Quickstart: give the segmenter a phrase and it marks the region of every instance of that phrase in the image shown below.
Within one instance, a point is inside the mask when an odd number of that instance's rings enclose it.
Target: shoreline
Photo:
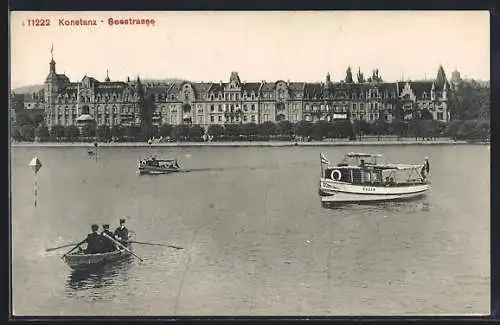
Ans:
[[[383,146],[390,145],[394,146],[401,145],[464,145],[468,144],[473,145],[488,145],[490,144],[480,142],[476,143],[465,141],[443,140],[416,141],[412,140],[388,141],[378,141],[314,141],[310,142],[266,141],[245,142],[241,141],[227,142],[176,142],[156,143],[150,144],[143,142],[114,142],[108,143],[102,142],[98,142],[98,147],[302,147],[321,147],[344,146]],[[20,147],[77,147],[94,148],[93,143],[81,142],[20,142],[11,144],[11,148]]]

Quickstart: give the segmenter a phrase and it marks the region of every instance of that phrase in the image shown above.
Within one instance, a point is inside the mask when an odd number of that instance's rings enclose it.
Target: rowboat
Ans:
[[[121,249],[110,252],[104,253],[86,254],[82,252],[77,252],[66,255],[64,258],[65,263],[71,268],[75,270],[86,270],[90,268],[96,267],[113,262],[129,257],[131,253],[124,249]],[[131,248],[129,244],[129,249]]]
[[[127,249],[121,248],[110,252],[90,254],[86,254],[82,251],[78,251],[65,255],[64,255],[63,259],[67,265],[71,268],[75,270],[87,270],[91,268],[98,267],[103,265],[121,260],[131,256],[133,254],[129,251],[132,249],[132,244],[128,243]],[[129,240],[134,238],[134,234],[132,231]]]
[[[323,206],[331,204],[340,203],[377,202],[412,199],[424,195],[430,190],[429,169],[429,163],[426,157],[423,164],[381,164],[376,161],[382,155],[378,154],[356,153],[347,153],[339,164],[331,164],[323,153],[321,153],[321,176],[319,184],[319,195]]]
[[[182,171],[179,165],[177,159],[158,159],[155,157],[151,157],[146,159],[141,159],[138,163],[138,170],[140,174],[165,174]]]

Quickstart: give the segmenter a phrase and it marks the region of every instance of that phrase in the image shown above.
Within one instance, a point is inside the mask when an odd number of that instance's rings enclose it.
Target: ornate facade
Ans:
[[[140,125],[144,123],[158,125],[166,123],[175,125],[184,124],[197,124],[206,127],[214,124],[249,123],[253,122],[258,124],[268,121],[284,121],[296,122],[304,120],[313,122],[323,120],[344,119],[372,121],[380,119],[391,122],[399,112],[407,119],[427,108],[435,120],[449,122],[448,96],[451,89],[441,68],[435,81],[372,82],[358,83],[332,82],[328,73],[324,82],[317,83],[295,82],[280,80],[273,82],[242,82],[237,72],[232,72],[228,82],[179,82],[165,83],[141,82],[139,77],[133,81],[110,81],[108,74],[103,82],[87,76],[78,82],[71,82],[67,76],[56,73],[56,62],[52,59],[49,65],[49,73],[39,97],[35,102],[30,102],[30,106],[44,108],[47,126],[59,124],[66,125],[75,124],[77,119],[84,112],[92,117],[98,125]]]

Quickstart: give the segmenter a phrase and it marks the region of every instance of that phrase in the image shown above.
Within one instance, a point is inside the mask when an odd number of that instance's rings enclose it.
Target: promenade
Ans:
[[[427,140],[416,140],[402,139],[400,140],[374,140],[352,141],[345,140],[327,141],[296,142],[286,141],[238,141],[216,142],[165,142],[148,144],[147,142],[98,142],[98,147],[280,147],[311,146],[326,147],[335,146],[370,146],[393,145],[449,145],[472,144],[467,141],[457,141],[449,139]],[[94,147],[93,143],[83,142],[12,142],[10,147]]]

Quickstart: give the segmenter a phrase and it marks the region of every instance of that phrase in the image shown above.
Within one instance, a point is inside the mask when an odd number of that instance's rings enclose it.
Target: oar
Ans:
[[[76,245],[76,246],[62,256],[61,258],[65,258],[64,257],[72,252],[78,247],[86,241],[86,239],[83,240],[77,244]]]
[[[117,245],[133,255],[137,258],[142,262],[144,260],[142,259],[126,247],[118,241],[112,238],[108,235],[105,233],[103,233],[104,236],[112,241]]]
[[[52,248],[47,248],[46,251],[47,252],[55,250],[62,248],[64,248],[72,246],[77,245],[77,243],[70,243],[72,244],[67,244],[60,246]]]
[[[131,241],[129,242],[140,244],[149,245],[158,246],[162,246],[169,247],[177,249],[183,249],[183,247],[176,246],[172,245],[165,244],[153,243],[144,242],[136,241]]]

